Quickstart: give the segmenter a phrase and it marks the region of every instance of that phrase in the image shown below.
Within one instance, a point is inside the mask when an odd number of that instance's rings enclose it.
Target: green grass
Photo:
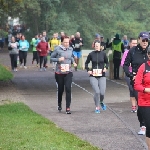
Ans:
[[[59,128],[53,123],[32,111],[27,106],[22,103],[12,103],[10,104],[5,104],[0,106],[0,150],[98,150],[98,148],[92,146],[88,143],[79,139],[76,136],[64,131],[60,128]]]
[[[9,80],[13,78],[13,74],[6,68],[4,66],[0,65],[0,81],[5,81]]]

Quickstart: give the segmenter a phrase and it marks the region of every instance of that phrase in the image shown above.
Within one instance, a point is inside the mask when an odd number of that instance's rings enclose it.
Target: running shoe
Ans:
[[[61,106],[58,106],[57,110],[60,112],[61,112],[62,108]]]
[[[100,111],[101,110],[97,109],[96,108],[95,113],[100,113]]]
[[[132,106],[132,110],[131,111],[132,113],[136,113],[137,111],[136,106]]]
[[[103,110],[106,110],[106,106],[102,101],[100,104]]]
[[[26,65],[25,67],[24,65],[24,69],[27,69]]]
[[[43,70],[46,71],[46,69],[47,68],[43,67]]]
[[[71,114],[70,108],[66,108],[66,114]]]
[[[41,67],[40,69],[41,73],[43,70]]]
[[[146,127],[144,126],[143,125],[140,129],[140,132],[139,130],[138,135],[145,135],[146,131]]]

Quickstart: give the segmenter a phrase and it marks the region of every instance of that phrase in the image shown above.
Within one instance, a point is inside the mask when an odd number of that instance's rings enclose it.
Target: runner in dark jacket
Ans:
[[[127,55],[126,59],[125,60],[124,65],[123,67],[125,72],[127,76],[131,78],[132,84],[134,87],[134,82],[136,75],[137,72],[139,68],[142,64],[148,60],[147,53],[148,42],[148,38],[149,36],[147,32],[141,32],[139,35],[139,44],[135,47],[131,48],[131,49]],[[140,123],[140,131],[137,133],[140,134],[145,135],[145,124],[143,120],[143,118],[140,111],[139,112],[139,108],[137,112],[138,119]],[[134,90],[134,94],[137,101],[138,104],[138,94],[136,90]],[[132,72],[129,71],[129,68],[130,64],[132,68]]]

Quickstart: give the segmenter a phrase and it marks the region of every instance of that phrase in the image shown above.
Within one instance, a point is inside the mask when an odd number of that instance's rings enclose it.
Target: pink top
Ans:
[[[123,55],[122,57],[121,64],[122,68],[124,64],[124,62],[125,60],[129,51],[130,50],[126,50]],[[132,68],[133,67],[129,66],[129,71],[132,72]]]

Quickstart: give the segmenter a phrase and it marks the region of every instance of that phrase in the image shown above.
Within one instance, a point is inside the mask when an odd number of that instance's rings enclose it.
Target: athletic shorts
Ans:
[[[79,52],[73,51],[73,53],[74,57],[79,58],[77,59],[81,58],[81,52]]]

